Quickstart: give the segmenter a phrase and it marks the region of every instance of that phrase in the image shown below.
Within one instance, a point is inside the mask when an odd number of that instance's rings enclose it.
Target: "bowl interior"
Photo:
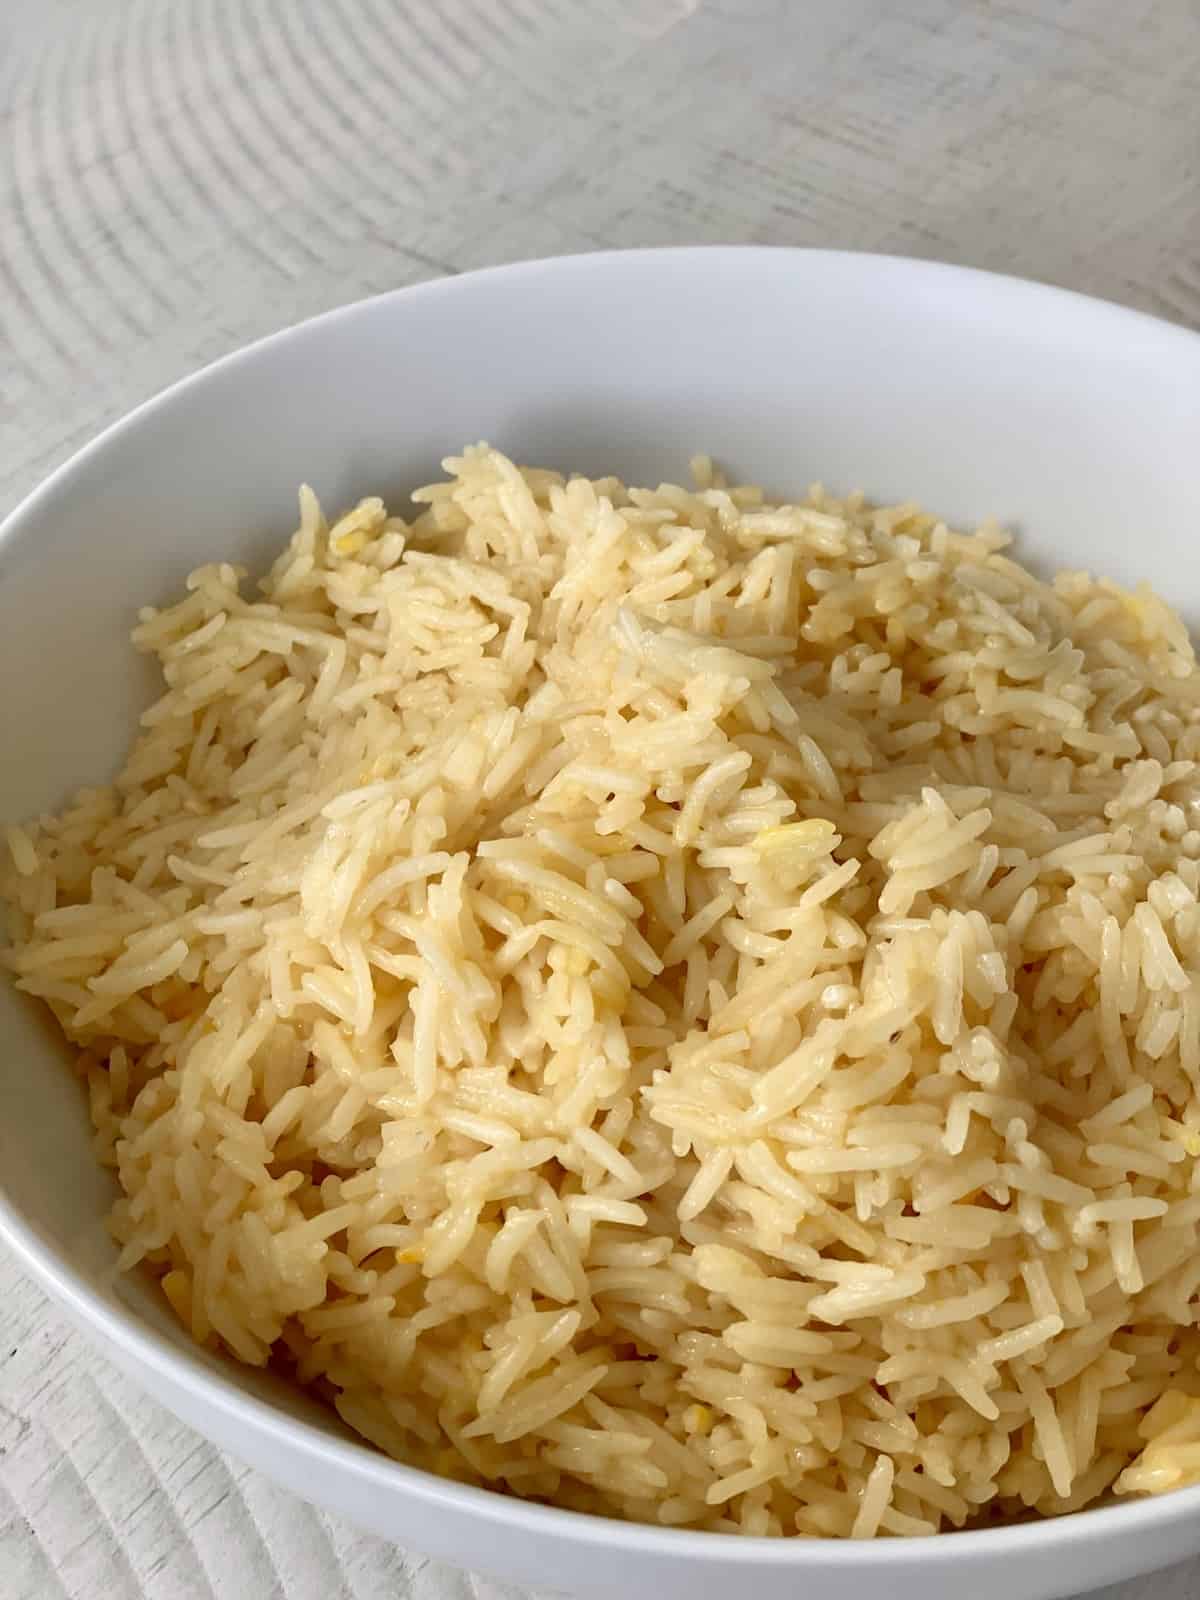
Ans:
[[[1019,530],[1021,550],[1043,569],[1086,566],[1130,582],[1144,577],[1193,621],[1200,615],[1200,479],[1194,464],[1200,429],[1200,340],[1149,319],[1055,291],[937,266],[823,253],[707,250],[541,262],[427,286],[336,312],[230,359],[146,406],[77,457],[10,519],[0,535],[0,822],[58,805],[74,787],[109,777],[155,684],[126,641],[138,605],[167,601],[194,565],[227,558],[259,568],[293,527],[296,485],[311,482],[331,511],[369,492],[396,497],[436,475],[441,456],[483,437],[525,462],[649,482],[684,478],[693,451],[710,451],[731,471],[785,496],[814,480],[886,499],[915,499],[954,520],[996,519]],[[10,1205],[76,1281],[101,1300],[124,1305],[187,1356],[329,1432],[337,1421],[268,1377],[234,1370],[198,1354],[137,1277],[117,1279],[103,1222],[112,1187],[93,1162],[84,1100],[48,1020],[0,982],[0,1182]]]

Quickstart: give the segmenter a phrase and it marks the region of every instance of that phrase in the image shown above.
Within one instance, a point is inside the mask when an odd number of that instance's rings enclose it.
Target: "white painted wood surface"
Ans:
[[[6,0],[0,8],[0,512],[100,428],[163,385],[248,340],[342,301],[432,276],[529,255],[673,242],[736,241],[838,245],[948,259],[1050,280],[1200,326],[1200,4],[1195,0]],[[0,1254],[0,1594],[7,1600],[395,1600],[454,1600],[506,1594],[320,1516],[213,1450],[104,1365],[7,1258]],[[1108,1591],[1109,1600],[1183,1600],[1200,1592],[1200,1563]]]

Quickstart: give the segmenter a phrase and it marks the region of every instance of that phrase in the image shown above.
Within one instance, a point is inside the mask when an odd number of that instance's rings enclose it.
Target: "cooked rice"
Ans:
[[[9,829],[0,886],[12,906],[8,966],[79,1047],[101,1154],[121,1181],[112,1222],[126,1269],[145,1262],[193,1338],[251,1364],[280,1363],[384,1451],[448,1475],[592,1512],[745,1534],[913,1535],[1200,1477],[1200,1250],[1200,678],[1185,628],[1161,600],[1073,573],[1046,585],[1008,558],[998,531],[963,536],[908,505],[879,509],[812,490],[803,505],[772,505],[696,462],[697,488],[639,489],[525,470],[481,446],[452,461],[411,524],[366,499],[330,529],[305,489],[299,530],[255,592],[232,564],[201,567],[176,606],[141,612],[134,644],[159,657],[167,684],[114,786],[83,791],[61,815]]]

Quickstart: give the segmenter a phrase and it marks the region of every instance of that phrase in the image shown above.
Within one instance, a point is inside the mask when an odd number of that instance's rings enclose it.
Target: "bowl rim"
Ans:
[[[476,285],[532,278],[545,273],[637,270],[644,264],[699,269],[703,263],[717,275],[722,264],[785,262],[824,264],[828,269],[874,273],[899,280],[925,277],[1013,302],[1027,300],[1029,312],[1060,310],[1069,315],[1104,319],[1169,351],[1180,346],[1200,361],[1200,331],[1143,310],[1047,282],[945,261],[863,250],[757,244],[706,244],[599,250],[553,256],[539,256],[432,278],[371,294],[300,319],[227,352],[156,391],[104,427],[34,485],[0,521],[0,550],[22,521],[68,484],[71,476],[155,411],[177,402],[185,394],[266,355],[274,347],[310,333],[377,312],[387,305],[471,293]]]
[[[148,1368],[168,1390],[175,1389],[316,1468],[325,1463],[384,1494],[399,1491],[425,1506],[527,1535],[701,1563],[730,1557],[753,1566],[831,1567],[871,1572],[904,1564],[905,1554],[919,1553],[920,1563],[1045,1552],[1092,1532],[1115,1537],[1146,1534],[1200,1512],[1200,1484],[1165,1494],[1006,1525],[894,1540],[857,1541],[797,1536],[738,1536],[626,1521],[520,1499],[496,1490],[460,1484],[390,1458],[353,1438],[339,1439],[251,1394],[201,1360],[198,1352],[180,1349],[127,1306],[103,1299],[9,1199],[0,1176],[0,1237],[40,1287],[69,1312],[88,1338],[120,1350],[126,1369]],[[153,413],[303,335],[383,312],[394,303],[410,307],[437,297],[470,295],[481,282],[532,283],[546,272],[589,275],[657,268],[720,272],[722,265],[748,270],[769,261],[862,273],[898,283],[927,278],[983,299],[993,312],[1025,316],[1036,326],[1042,313],[1087,318],[1160,347],[1169,360],[1192,357],[1200,374],[1200,333],[1131,307],[1054,285],[946,262],[864,251],[764,245],[685,245],[531,258],[410,284],[337,306],[241,346],[163,388],[110,424],[61,463],[0,521],[0,578],[5,544],[25,522],[70,489],[74,476]]]

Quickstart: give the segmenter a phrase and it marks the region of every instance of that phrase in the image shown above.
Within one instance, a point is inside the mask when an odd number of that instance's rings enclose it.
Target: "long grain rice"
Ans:
[[[481,445],[453,461],[407,523],[369,498],[330,527],[305,489],[299,530],[256,590],[228,563],[200,568],[178,605],[140,613],[134,644],[160,660],[165,684],[115,784],[4,832],[0,888],[10,907],[5,965],[57,1015],[86,1076],[99,1153],[121,1184],[111,1223],[127,1268],[143,1262],[196,1340],[317,1387],[367,1440],[435,1472],[605,1514],[752,1534],[909,1535],[1200,1480],[1200,1261],[1200,679],[1185,628],[1160,600],[1075,573],[1044,585],[1005,556],[1002,534],[957,535],[909,505],[874,509],[857,496],[775,505],[696,460],[697,488],[642,489],[524,470]]]

